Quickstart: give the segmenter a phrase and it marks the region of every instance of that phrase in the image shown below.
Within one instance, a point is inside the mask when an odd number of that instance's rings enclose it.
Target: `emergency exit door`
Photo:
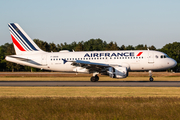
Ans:
[[[154,63],[154,54],[151,52],[149,52],[148,55],[148,63],[151,63],[149,64]]]

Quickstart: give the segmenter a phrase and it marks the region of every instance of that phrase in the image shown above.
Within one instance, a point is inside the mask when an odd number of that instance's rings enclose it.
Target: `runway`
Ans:
[[[83,81],[0,81],[0,86],[23,86],[25,87],[30,86],[28,87],[32,86],[36,87],[41,86],[52,86],[57,87],[57,86],[61,87],[65,86],[63,87],[85,87],[89,86],[96,87],[180,87],[180,81],[156,81],[152,82],[146,81],[113,81],[101,81],[97,82]]]

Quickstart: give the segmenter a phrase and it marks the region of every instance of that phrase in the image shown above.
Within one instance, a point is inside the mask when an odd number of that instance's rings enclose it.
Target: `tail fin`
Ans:
[[[42,51],[34,42],[25,32],[17,23],[10,23],[8,24],[10,32],[12,39],[16,54],[18,55],[23,54],[31,54],[35,52],[42,52]]]

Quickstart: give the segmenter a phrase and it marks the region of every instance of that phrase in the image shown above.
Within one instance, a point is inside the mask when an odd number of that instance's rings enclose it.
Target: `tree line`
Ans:
[[[107,42],[100,39],[91,39],[87,41],[73,42],[69,44],[66,43],[66,42],[58,44],[57,45],[53,43],[48,43],[45,41],[40,40],[38,39],[34,39],[34,42],[43,50],[49,52],[57,52],[62,50],[77,51],[97,51],[116,50],[148,50],[146,49],[152,50],[156,50],[161,51],[165,53],[170,57],[174,59],[178,62],[177,66],[172,70],[176,71],[180,71],[180,42],[175,42],[167,44],[160,49],[156,49],[154,45],[149,46],[141,44],[140,44],[136,46],[129,45],[127,46],[124,45],[118,46],[116,42],[112,42],[112,41],[108,43]],[[12,43],[5,43],[5,44],[0,46],[0,71],[41,71],[40,69],[32,68],[27,66],[23,66],[13,63],[6,61],[5,58],[6,55],[13,55],[15,54],[14,47]]]

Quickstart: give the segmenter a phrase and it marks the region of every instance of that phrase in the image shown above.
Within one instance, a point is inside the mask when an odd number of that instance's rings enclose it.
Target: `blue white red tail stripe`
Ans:
[[[24,35],[17,27],[14,23],[11,23],[11,25],[18,33],[23,39],[24,41],[25,39],[25,41],[33,50],[37,50],[31,43]]]
[[[17,28],[19,27],[15,24],[13,23],[11,23],[7,26],[9,26],[10,31],[13,42],[20,51],[38,51],[38,50],[37,46],[34,46],[32,42],[31,44],[32,40],[29,40],[26,36],[22,30],[21,32],[21,28]]]
[[[12,26],[9,26],[11,35],[12,38],[13,36],[12,40],[14,38],[21,46],[22,47],[27,51],[31,50],[30,49],[24,42],[21,38],[11,27]],[[14,43],[14,42],[13,41],[13,43]]]

